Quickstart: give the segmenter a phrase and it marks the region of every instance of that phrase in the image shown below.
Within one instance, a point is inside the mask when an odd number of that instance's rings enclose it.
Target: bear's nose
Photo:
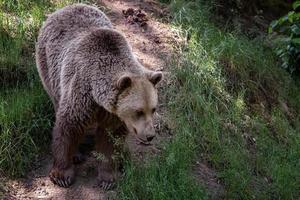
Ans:
[[[154,136],[147,136],[147,141],[149,142],[153,140]]]

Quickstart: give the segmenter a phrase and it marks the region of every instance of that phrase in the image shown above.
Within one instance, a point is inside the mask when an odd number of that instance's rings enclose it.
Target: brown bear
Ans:
[[[62,187],[69,187],[74,181],[74,168],[72,160],[79,143],[89,127],[97,123],[96,144],[96,150],[106,157],[105,161],[99,165],[98,178],[104,188],[108,189],[115,178],[112,167],[112,159],[113,145],[108,134],[108,130],[114,135],[120,135],[128,132],[135,135],[138,140],[144,143],[148,143],[155,137],[155,131],[153,125],[153,117],[158,101],[156,85],[162,78],[162,73],[149,70],[142,66],[133,55],[131,48],[123,35],[115,30],[110,21],[103,12],[94,7],[83,4],[74,4],[58,10],[50,15],[40,30],[36,47],[36,60],[38,71],[44,87],[52,100],[56,115],[56,119],[52,137],[52,153],[54,158],[53,165],[49,175],[52,182]]]

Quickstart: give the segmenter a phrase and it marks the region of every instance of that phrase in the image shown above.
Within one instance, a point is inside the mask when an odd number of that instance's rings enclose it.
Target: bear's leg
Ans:
[[[96,129],[90,129],[89,131],[88,129],[83,139],[78,146],[78,148],[74,156],[73,157],[73,163],[75,164],[79,164],[85,161],[86,159],[86,155],[90,153],[95,147],[95,135]]]
[[[83,135],[83,129],[78,123],[74,123],[70,124],[70,121],[63,120],[61,119],[57,119],[53,132],[53,136],[52,151],[54,159],[53,166],[49,176],[52,182],[62,187],[69,187],[74,181],[74,167],[72,161],[72,159],[81,136]]]
[[[75,165],[83,163],[86,159],[86,156],[82,153],[78,151],[77,151],[73,157],[73,164],[75,164]]]
[[[104,129],[98,128],[97,127],[96,140],[96,150],[99,155],[97,159],[98,159],[99,163],[98,164],[98,182],[101,188],[108,190],[112,188],[116,177],[115,178],[114,171],[114,165],[112,157],[113,151],[113,143],[112,139]]]
[[[97,151],[100,155],[98,159],[99,159],[98,173],[98,180],[100,187],[101,187],[106,190],[113,188],[114,184],[114,183],[118,177],[120,177],[119,165],[118,161],[112,158],[113,154],[121,149],[122,149],[125,137],[119,133],[120,131],[119,129],[110,135],[104,130],[100,128],[97,129],[96,140],[96,149]]]

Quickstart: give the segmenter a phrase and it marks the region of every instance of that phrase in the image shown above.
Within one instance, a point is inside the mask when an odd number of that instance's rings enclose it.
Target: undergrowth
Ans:
[[[35,85],[29,88],[24,88],[12,89],[6,92],[1,93],[0,100],[0,122],[1,126],[0,143],[0,153],[1,157],[0,164],[2,173],[9,174],[15,176],[25,173],[28,166],[31,162],[38,154],[40,149],[48,142],[50,137],[49,130],[51,126],[51,121],[53,121],[52,111],[52,107],[47,95],[40,85]]]
[[[244,36],[233,32],[229,33],[216,27],[210,20],[210,5],[201,0],[191,1],[175,0],[170,3],[173,19],[173,25],[178,30],[188,39],[188,44],[180,49],[181,57],[176,59],[171,63],[170,68],[176,78],[178,84],[164,90],[172,96],[168,103],[169,115],[176,125],[174,138],[167,146],[162,155],[147,162],[145,166],[135,166],[130,163],[127,167],[126,175],[119,187],[120,199],[204,199],[208,197],[209,191],[205,191],[196,180],[192,178],[192,165],[197,161],[205,163],[211,168],[216,169],[217,176],[225,188],[224,198],[229,199],[296,199],[300,197],[300,114],[300,93],[299,86],[294,81],[280,66],[271,50],[265,47],[262,40],[250,40]]]
[[[45,147],[49,143],[51,123],[53,120],[53,110],[52,105],[40,82],[35,65],[34,50],[35,41],[37,37],[38,31],[41,26],[42,22],[46,19],[46,15],[60,7],[76,1],[59,1],[37,0],[23,1],[17,0],[13,1],[9,0],[0,0],[0,173],[1,175],[17,177],[17,176],[24,175],[30,164]]]

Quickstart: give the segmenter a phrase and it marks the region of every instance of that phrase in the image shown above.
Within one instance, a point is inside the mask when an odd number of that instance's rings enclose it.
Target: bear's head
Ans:
[[[134,134],[139,141],[144,144],[149,144],[150,142],[156,135],[154,127],[153,118],[155,112],[157,108],[158,98],[156,86],[162,79],[162,72],[147,71],[144,76],[137,76],[130,74],[124,74],[117,79],[116,85],[119,91],[118,101],[116,107],[116,114],[126,125],[129,132]]]

